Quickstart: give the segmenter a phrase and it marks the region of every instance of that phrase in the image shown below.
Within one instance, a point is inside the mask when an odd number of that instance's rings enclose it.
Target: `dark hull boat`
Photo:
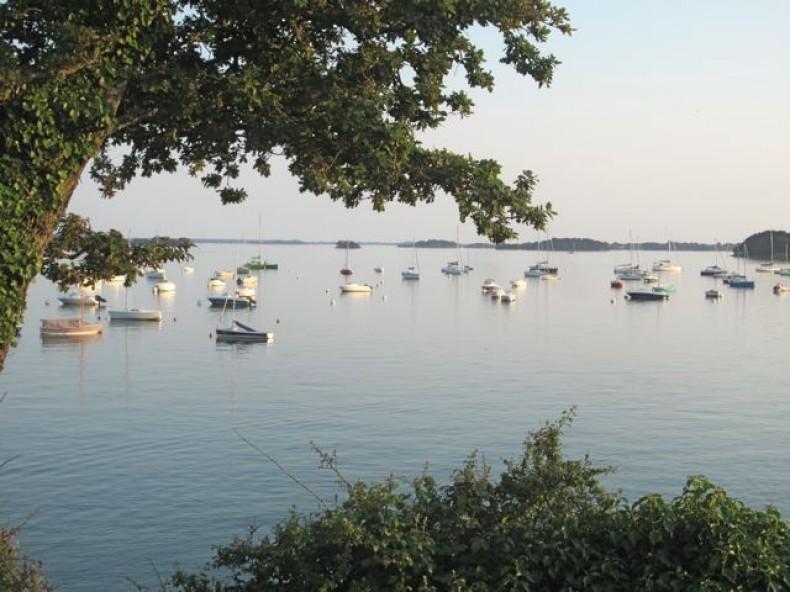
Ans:
[[[258,331],[238,321],[233,321],[230,327],[226,328],[217,328],[216,333],[217,340],[224,341],[264,342],[274,341],[274,333]]]
[[[627,299],[635,301],[661,301],[669,299],[669,294],[663,292],[647,291],[629,291],[627,294]]]
[[[258,304],[255,299],[251,297],[214,296],[208,296],[211,306],[220,308],[224,307],[231,308],[249,308],[254,307]]]

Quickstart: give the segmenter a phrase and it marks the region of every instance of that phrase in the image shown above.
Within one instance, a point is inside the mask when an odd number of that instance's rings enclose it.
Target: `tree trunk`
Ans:
[[[27,291],[30,283],[41,269],[43,255],[52,237],[58,223],[63,216],[90,158],[85,158],[77,170],[72,171],[60,185],[55,199],[45,201],[39,195],[31,194],[20,196],[0,182],[0,364],[1,373],[10,348],[15,343],[16,329],[23,319]],[[42,211],[42,204],[49,202],[51,206]]]

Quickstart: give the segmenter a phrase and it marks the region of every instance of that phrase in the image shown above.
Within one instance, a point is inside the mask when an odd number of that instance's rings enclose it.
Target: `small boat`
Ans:
[[[708,299],[720,299],[722,296],[718,289],[710,289],[705,291],[705,298]]]
[[[644,272],[637,269],[632,269],[632,270],[621,272],[623,273],[618,274],[617,278],[623,281],[642,281],[645,275]]]
[[[542,280],[551,281],[555,281],[560,279],[560,276],[556,273],[549,273],[547,272],[542,275],[540,279]]]
[[[653,290],[637,290],[635,291],[628,291],[626,295],[627,299],[635,301],[659,301],[668,300],[670,296],[668,293],[657,292]]]
[[[259,331],[238,321],[234,320],[228,328],[216,328],[216,337],[218,341],[234,341],[257,342],[268,342],[273,341],[275,333]]]
[[[659,277],[657,275],[650,273],[645,273],[642,278],[642,281],[647,284],[656,283],[660,282],[659,281]]]
[[[773,286],[773,293],[776,294],[780,294],[788,292],[790,292],[790,286],[780,283],[778,283]]]
[[[778,273],[781,268],[775,263],[770,262],[768,263],[763,263],[758,266],[754,271],[761,273]]]
[[[254,288],[241,286],[236,289],[235,293],[237,297],[253,297],[254,299],[256,293]]]
[[[112,276],[109,280],[107,280],[108,284],[115,284],[124,283],[126,280],[126,275],[120,274]]]
[[[505,292],[502,288],[498,287],[494,289],[487,292],[491,297],[493,299],[499,301],[505,293]]]
[[[341,293],[352,293],[369,294],[372,292],[372,288],[369,284],[349,283],[340,286]]]
[[[531,267],[532,268],[530,268],[524,272],[524,277],[529,278],[540,278],[544,276],[546,274],[542,271]]]
[[[223,280],[216,278],[212,278],[208,283],[208,287],[211,289],[221,289],[225,288],[226,284]]]
[[[640,270],[639,264],[627,263],[619,264],[615,266],[613,271],[615,274],[619,274],[629,272],[639,272]]]
[[[354,273],[350,267],[349,260],[349,246],[351,242],[350,240],[345,240],[345,263],[344,267],[340,271],[340,275],[347,277],[352,275]]]
[[[57,297],[63,306],[94,306],[103,307],[106,303],[105,299],[95,293],[83,290],[78,291],[71,291],[64,295]]]
[[[145,274],[148,279],[153,279],[164,280],[166,276],[165,275],[165,270],[162,268],[157,268],[149,271]]]
[[[481,286],[481,292],[485,293],[499,288],[499,286],[494,279],[490,278],[486,278]]]
[[[250,273],[250,269],[246,267],[242,266],[241,266],[237,268],[236,272],[237,276],[247,275]]]
[[[224,270],[217,270],[214,274],[213,278],[218,279],[224,280],[232,278],[234,274],[233,273],[232,271]]]
[[[508,291],[501,295],[500,300],[503,303],[514,303],[517,299],[517,297],[515,293],[511,291]]]
[[[169,281],[161,281],[156,283],[154,287],[154,291],[158,293],[170,293],[175,291],[176,287],[174,283]]]
[[[132,309],[112,310],[108,310],[111,321],[121,320],[124,321],[152,321],[157,322],[162,320],[162,313],[158,310],[148,310],[133,308]]]
[[[102,323],[89,323],[79,318],[73,319],[41,319],[41,335],[47,337],[78,337],[96,335],[102,333],[103,327]]]
[[[190,266],[184,266],[182,269],[185,274],[190,274],[194,272],[194,267]]]
[[[727,271],[721,267],[717,265],[712,265],[703,269],[700,273],[701,276],[714,277],[719,277],[727,273]]]
[[[258,283],[258,279],[253,275],[246,275],[238,277],[236,281],[237,285],[250,286],[256,286]]]
[[[623,281],[618,278],[616,278],[610,282],[610,287],[614,289],[621,289],[625,286],[624,285]]]
[[[419,280],[420,276],[419,272],[413,266],[408,268],[406,270],[401,272],[402,280]]]
[[[678,272],[682,271],[682,267],[678,265],[674,264],[668,259],[663,259],[655,262],[652,267],[652,271],[659,272]]]
[[[512,289],[518,289],[526,287],[526,281],[522,279],[514,279],[516,280],[511,280],[510,284]]]
[[[450,275],[462,275],[464,272],[464,266],[457,261],[451,261],[446,264],[441,270],[443,274]]]
[[[777,275],[784,276],[790,276],[790,268],[782,268],[777,271],[776,272]]]
[[[257,304],[255,298],[247,296],[233,296],[227,293],[220,296],[207,296],[212,308],[213,307],[248,308],[255,307]]]
[[[746,276],[739,274],[733,274],[729,279],[728,284],[731,288],[748,289],[752,289],[756,286],[754,280],[749,280]]]
[[[374,272],[377,273],[383,273],[384,269],[383,267],[374,267]]]

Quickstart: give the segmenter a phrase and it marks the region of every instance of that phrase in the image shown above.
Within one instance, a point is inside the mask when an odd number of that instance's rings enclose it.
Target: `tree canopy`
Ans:
[[[477,452],[443,486],[426,473],[408,483],[394,477],[382,483],[349,482],[344,478],[334,457],[323,454],[323,464],[336,472],[344,501],[323,506],[313,515],[291,514],[263,537],[245,536],[219,549],[212,563],[202,573],[177,572],[171,589],[181,592],[237,592],[322,590],[371,591],[486,591],[515,590],[549,592],[593,590],[611,592],[729,591],[790,590],[790,527],[775,509],[753,510],[702,477],[690,477],[681,495],[670,501],[653,494],[629,504],[617,491],[608,491],[599,480],[611,469],[594,465],[589,457],[569,459],[562,452],[562,435],[574,416],[567,412],[558,421],[547,423],[527,437],[520,455],[506,462],[499,478]]]
[[[571,33],[567,12],[546,0],[290,0],[279,2],[227,0],[6,0],[0,2],[0,274],[0,365],[22,311],[28,283],[42,267],[46,248],[87,165],[105,196],[113,196],[135,177],[173,171],[182,166],[218,193],[224,203],[240,202],[247,194],[235,181],[244,165],[268,176],[271,157],[282,154],[303,191],[326,195],[351,207],[367,201],[378,211],[394,200],[409,204],[432,201],[440,190],[456,199],[462,219],[472,218],[479,232],[498,242],[514,236],[513,222],[543,226],[552,212],[550,204],[532,204],[536,175],[524,170],[511,185],[501,179],[501,167],[494,161],[422,146],[418,133],[441,124],[452,115],[469,116],[474,105],[466,91],[448,89],[449,74],[463,71],[468,87],[492,90],[495,81],[471,35],[477,26],[498,30],[505,48],[500,60],[541,85],[549,85],[558,59],[540,50],[552,31]],[[85,240],[86,250],[101,241]]]

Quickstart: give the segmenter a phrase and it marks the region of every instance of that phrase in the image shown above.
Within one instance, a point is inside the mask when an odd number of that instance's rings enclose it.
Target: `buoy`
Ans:
[[[387,299],[387,295],[383,295],[382,298],[383,301],[386,301]]]

